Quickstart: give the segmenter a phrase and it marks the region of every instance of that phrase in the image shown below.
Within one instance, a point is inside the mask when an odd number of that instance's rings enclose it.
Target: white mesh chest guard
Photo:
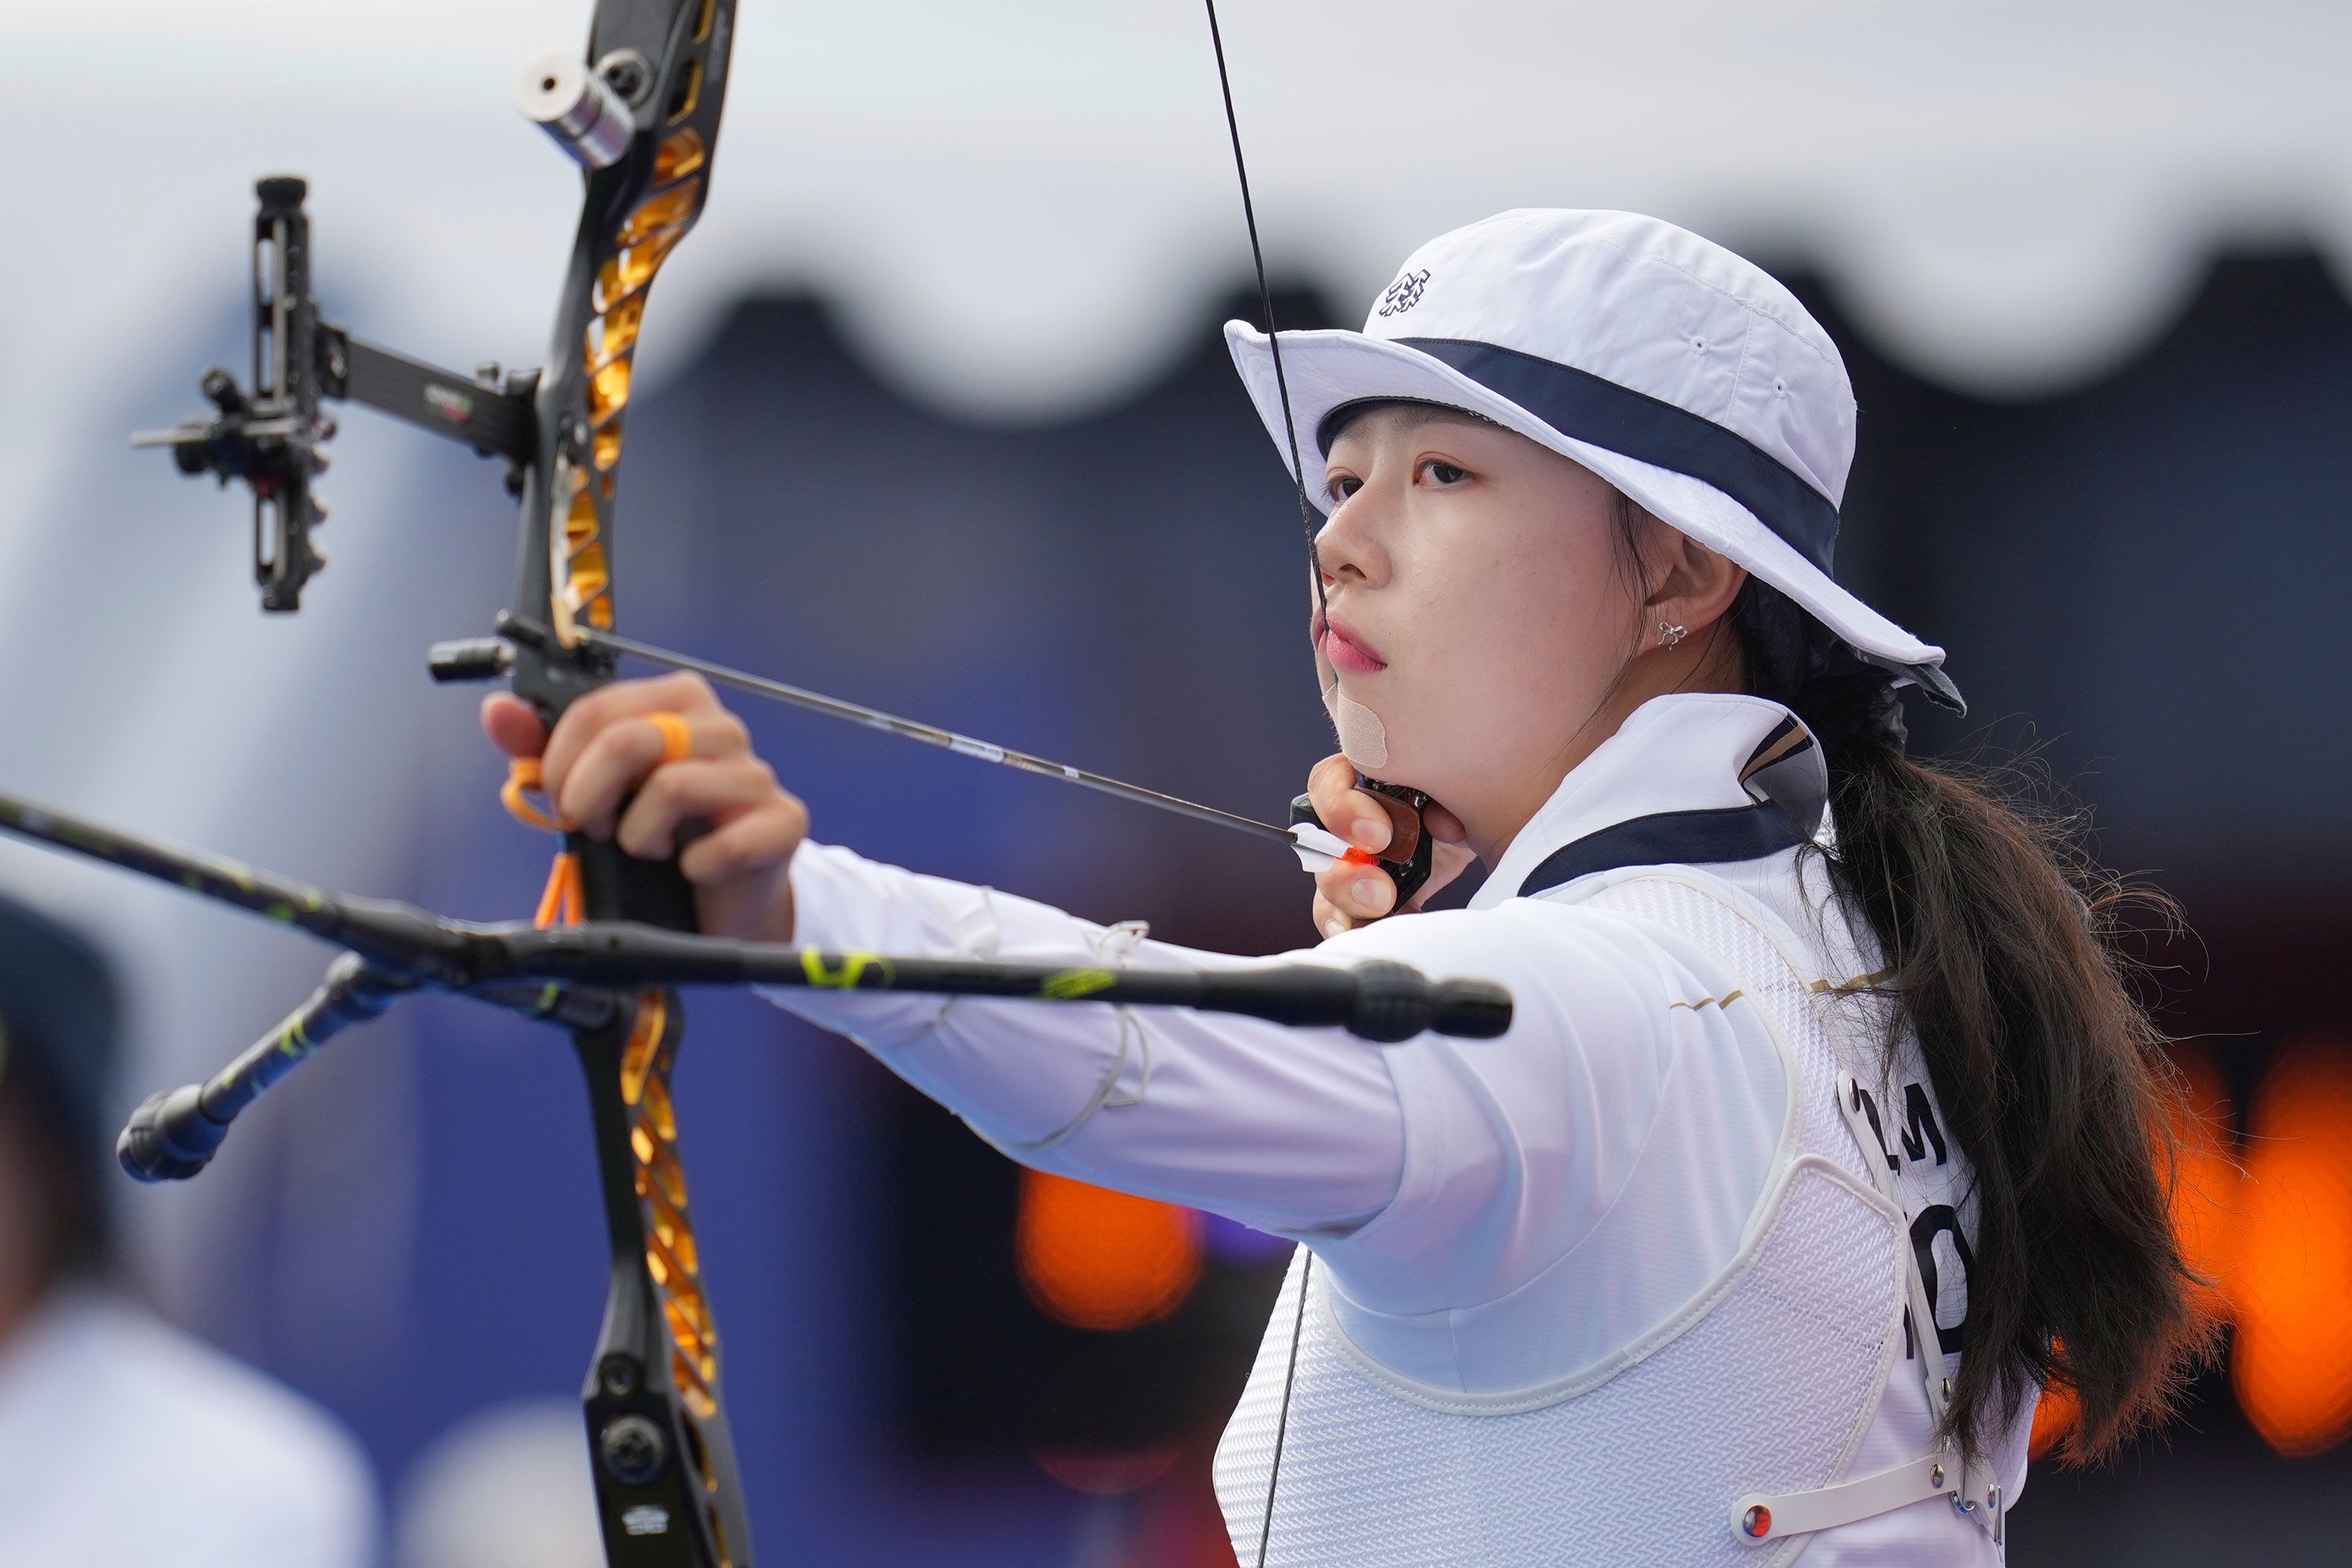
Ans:
[[[1800,953],[1777,942],[1758,921],[1684,873],[1647,868],[1612,879],[1576,902],[1656,923],[1707,949],[1725,965],[1790,1065],[1793,1118],[1745,1247],[1686,1308],[1591,1377],[1525,1397],[1468,1397],[1405,1382],[1352,1347],[1332,1318],[1319,1273],[1309,1286],[1265,1563],[1294,1568],[1523,1568],[1536,1564],[1666,1564],[1758,1568],[1786,1563],[1810,1537],[1744,1542],[1732,1525],[1735,1499],[1805,1491],[1843,1480],[1902,1345],[1907,1243],[1903,1213],[1877,1191],[1838,1103],[1839,1053]],[[1293,1263],[1252,1374],[1216,1457],[1217,1489],[1242,1563],[1257,1562],[1305,1253]]]

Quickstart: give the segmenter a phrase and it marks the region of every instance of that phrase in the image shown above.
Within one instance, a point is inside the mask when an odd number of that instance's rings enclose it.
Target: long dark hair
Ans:
[[[1966,1339],[1946,1419],[1947,1436],[1972,1453],[2012,1422],[2030,1388],[2061,1386],[2080,1403],[2063,1455],[2078,1463],[2099,1460],[2168,1412],[2214,1331],[2168,1218],[2175,1079],[2118,943],[2152,912],[2168,919],[2169,904],[2100,868],[2082,846],[2080,819],[2042,801],[2022,772],[1912,759],[1894,674],[1863,660],[1778,591],[1751,576],[1714,633],[1736,637],[1747,691],[1789,706],[1812,731],[1828,761],[1834,848],[1819,850],[1845,908],[1864,917],[1884,954],[1878,989],[1891,1003],[1886,1050],[1915,1036],[1941,1109],[1972,1168],[1977,1220],[1968,1281]],[[1635,543],[1648,520],[1621,496],[1620,531]]]

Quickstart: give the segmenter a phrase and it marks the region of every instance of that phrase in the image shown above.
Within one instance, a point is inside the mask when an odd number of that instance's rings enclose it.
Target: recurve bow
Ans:
[[[212,1080],[152,1098],[123,1134],[123,1163],[144,1179],[184,1177],[204,1167],[236,1114],[336,1033],[420,987],[448,989],[568,1026],[587,1077],[612,1258],[605,1314],[583,1397],[607,1561],[620,1568],[740,1568],[751,1561],[748,1526],[720,1394],[720,1350],[690,1217],[669,1087],[685,1026],[675,982],[785,984],[1215,1008],[1396,1041],[1424,1029],[1488,1038],[1508,1026],[1508,995],[1480,982],[1432,983],[1400,964],[1154,974],[824,954],[683,935],[697,929],[691,892],[673,863],[635,860],[606,842],[568,830],[539,923],[583,921],[568,932],[463,925],[398,906],[321,892],[222,859],[169,848],[0,795],[0,827],[289,922],[352,948],[302,1009]],[[254,492],[254,565],[264,610],[290,613],[324,561],[311,535],[326,516],[310,488],[335,428],[323,403],[357,401],[501,458],[521,513],[519,583],[499,637],[437,645],[431,661],[437,680],[504,679],[551,723],[575,700],[613,679],[621,653],[690,668],[818,710],[1291,844],[1311,866],[1347,848],[1308,823],[1284,829],[632,642],[615,632],[614,566],[618,485],[635,353],[650,283],[706,202],[727,81],[735,0],[598,0],[584,56],[556,52],[530,63],[517,85],[520,106],[583,166],[585,195],[544,367],[534,373],[453,373],[362,341],[320,316],[311,289],[304,182],[280,175],[257,184],[252,392],[222,369],[203,378],[216,416],[133,439],[171,448],[183,471],[245,480]],[[1275,327],[1213,0],[1207,9],[1266,326]],[[509,784],[509,808],[539,826],[560,827],[528,800],[536,776],[526,764]],[[1407,896],[1429,870],[1426,835],[1408,861],[1383,862]],[[1311,546],[1318,521],[1300,482],[1297,500]]]
[[[436,657],[436,678],[505,678],[551,723],[573,700],[614,678],[614,657],[584,636],[614,627],[613,563],[631,374],[648,290],[663,262],[698,220],[708,195],[726,89],[736,0],[598,0],[583,57],[553,52],[530,63],[517,83],[520,104],[583,168],[583,201],[544,365],[535,374],[451,374],[363,342],[320,318],[311,289],[303,182],[285,176],[258,184],[253,389],[249,396],[222,370],[204,380],[219,417],[137,439],[172,447],[183,470],[247,479],[254,491],[255,570],[265,610],[292,611],[324,560],[311,536],[325,516],[310,488],[334,426],[320,408],[326,399],[360,401],[504,458],[521,513],[516,618],[543,633],[526,641],[455,646]],[[668,1086],[684,1035],[684,1013],[674,989],[630,991],[609,1020],[572,1031],[587,1079],[612,1258],[607,1310],[583,1394],[601,1523],[610,1562],[634,1568],[724,1568],[750,1562],[749,1533],[720,1392],[720,1342],[702,1279]],[[584,917],[694,931],[693,900],[675,864],[634,860],[609,843],[568,832],[563,851]]]
[[[513,690],[551,722],[572,701],[614,677],[613,659],[579,635],[614,626],[613,562],[621,463],[635,354],[649,289],[663,262],[698,218],[708,195],[727,83],[735,0],[599,0],[583,59],[552,54],[528,66],[518,86],[523,107],[583,166],[584,199],[546,359],[531,391],[531,446],[520,463],[518,610],[542,615],[549,635],[503,658]],[[572,1031],[586,1079],[612,1258],[605,1314],[583,1394],[602,1531],[614,1568],[724,1568],[751,1562],[750,1532],[721,1395],[720,1342],[706,1290],[678,1149],[669,1082],[685,1034],[685,1013],[675,989],[635,990],[610,1022]],[[673,863],[635,860],[608,841],[567,832],[563,855],[578,868],[580,904],[587,918],[696,931],[692,893]]]

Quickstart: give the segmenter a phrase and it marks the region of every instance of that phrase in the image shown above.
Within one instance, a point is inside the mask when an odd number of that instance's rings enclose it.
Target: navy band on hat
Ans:
[[[1455,339],[1402,338],[1391,341],[1430,355],[1528,411],[1563,435],[1704,481],[1737,500],[1812,564],[1828,574],[1839,520],[1834,505],[1789,468],[1739,435],[1703,416],[1574,367],[1493,344]],[[1327,416],[1318,433],[1318,445],[1328,452],[1333,420],[1348,411],[1344,405]]]

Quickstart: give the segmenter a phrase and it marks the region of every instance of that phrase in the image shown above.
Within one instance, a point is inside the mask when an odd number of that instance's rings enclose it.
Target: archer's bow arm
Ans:
[[[1379,1044],[1339,1028],[1299,1028],[1234,1014],[1154,1008],[1045,1009],[993,999],[761,989],[775,1005],[854,1039],[908,1082],[958,1113],[994,1145],[1021,1162],[1107,1186],[1217,1212],[1270,1232],[1301,1237],[1355,1226],[1382,1208],[1400,1187],[1406,1145],[1392,1058],[1405,1053],[1547,1051],[1505,1012],[1489,1037],[1461,1043],[1418,1031],[1409,1039]],[[1339,975],[1391,962],[1429,973],[1493,973],[1491,943],[1515,940],[1508,923],[1452,915],[1372,926],[1315,949],[1253,959],[1150,941],[1135,926],[1105,927],[1034,900],[868,860],[837,846],[804,842],[791,868],[799,938],[819,945],[997,963],[1101,966],[1126,974],[1187,973],[1237,976],[1319,969]]]

